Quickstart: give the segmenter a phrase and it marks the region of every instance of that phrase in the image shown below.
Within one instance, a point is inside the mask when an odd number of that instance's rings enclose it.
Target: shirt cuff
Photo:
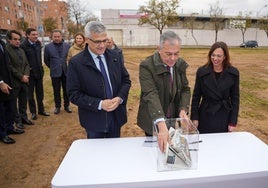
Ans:
[[[102,100],[101,100],[98,106],[98,110],[102,110],[101,105],[102,107]]]

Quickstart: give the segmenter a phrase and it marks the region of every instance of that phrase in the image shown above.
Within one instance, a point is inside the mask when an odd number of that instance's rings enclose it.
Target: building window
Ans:
[[[8,12],[9,12],[9,7],[5,6],[5,11]]]
[[[17,1],[18,6],[21,7],[21,2],[19,1]]]

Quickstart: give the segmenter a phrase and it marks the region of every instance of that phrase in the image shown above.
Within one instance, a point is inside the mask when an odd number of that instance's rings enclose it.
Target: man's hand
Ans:
[[[112,99],[107,99],[103,100],[102,105],[102,109],[108,112],[114,111],[114,110],[120,105],[121,99],[120,97],[116,97]]]
[[[29,81],[29,76],[27,75],[23,75],[22,79],[20,80],[24,83],[28,83]]]
[[[185,110],[181,110],[179,114],[180,118],[183,118],[188,119],[188,118],[187,114]]]
[[[163,121],[161,121],[157,123],[158,129],[158,145],[161,152],[165,152],[167,146],[168,145],[166,144],[170,142],[170,138],[168,130],[165,122]]]
[[[10,90],[12,89],[9,85],[3,82],[3,83],[0,84],[0,88],[2,92],[6,94],[10,94]]]

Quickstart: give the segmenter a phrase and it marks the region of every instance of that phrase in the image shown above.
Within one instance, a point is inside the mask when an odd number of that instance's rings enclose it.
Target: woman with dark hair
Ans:
[[[239,101],[240,97],[239,90],[239,73],[238,69],[232,66],[230,62],[230,57],[228,48],[225,42],[215,42],[211,47],[207,56],[208,62],[204,65],[198,68],[196,75],[196,79],[192,98],[191,109],[191,119],[198,129],[200,133],[208,133],[231,132],[233,131],[237,124],[238,115],[239,109]]]

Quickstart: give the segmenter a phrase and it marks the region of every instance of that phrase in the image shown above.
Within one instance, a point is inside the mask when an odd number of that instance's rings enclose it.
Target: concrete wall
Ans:
[[[145,25],[141,26],[138,25],[138,19],[132,18],[120,18],[120,10],[106,9],[102,11],[102,22],[107,26],[109,34],[113,37],[116,43],[120,46],[157,46],[159,43],[159,31],[153,27],[149,25]],[[232,28],[230,30],[229,28],[218,31],[218,41],[222,41],[226,42],[230,46],[239,46],[242,42],[242,34],[240,30]],[[210,30],[194,29],[193,34],[199,46],[209,46],[214,43],[215,39],[215,30]],[[257,40],[260,46],[268,46],[268,39],[265,32],[261,30],[254,28],[249,28],[245,34],[245,40]],[[192,30],[175,27],[167,28],[168,30],[172,30],[178,33],[182,40],[182,45],[197,45],[192,35]]]

